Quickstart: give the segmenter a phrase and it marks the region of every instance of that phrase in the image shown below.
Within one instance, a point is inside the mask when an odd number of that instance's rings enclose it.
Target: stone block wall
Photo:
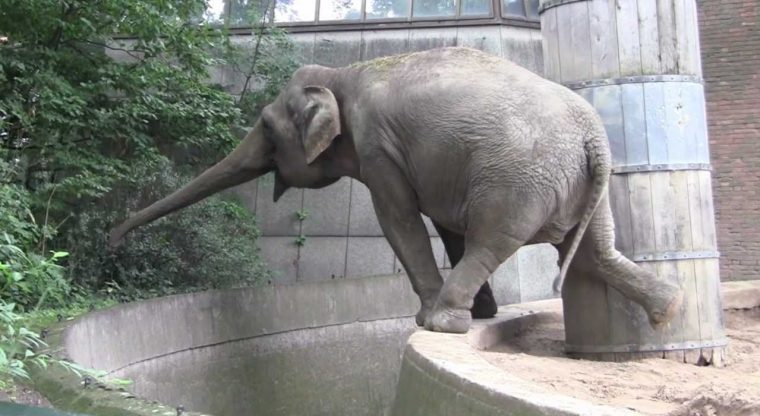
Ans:
[[[713,171],[713,186],[717,227],[718,247],[721,253],[721,275],[723,280],[760,279],[760,260],[757,255],[760,250],[760,3],[756,0],[733,0],[713,1],[703,0],[698,2],[703,72],[706,90],[707,115]]]

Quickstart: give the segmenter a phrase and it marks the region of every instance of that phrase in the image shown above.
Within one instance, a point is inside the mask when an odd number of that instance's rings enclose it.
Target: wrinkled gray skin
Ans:
[[[633,264],[614,248],[614,227],[606,191],[610,168],[610,157],[605,131],[593,108],[572,92],[507,61],[467,48],[446,48],[370,61],[341,69],[309,65],[298,70],[276,100],[265,108],[259,121],[231,154],[180,190],[142,210],[111,232],[111,243],[116,245],[128,231],[215,193],[275,170],[275,200],[289,187],[322,188],[347,175],[362,182],[369,188],[381,228],[407,272],[422,305],[416,322],[430,330],[459,333],[468,331],[473,316],[486,318],[495,314],[495,303],[485,280],[497,267],[525,244],[549,242],[560,251],[562,281],[576,248],[580,248],[572,270],[597,275],[645,308],[653,324],[669,321],[680,303],[681,290]],[[445,283],[440,276],[420,212],[431,217],[455,266]]]

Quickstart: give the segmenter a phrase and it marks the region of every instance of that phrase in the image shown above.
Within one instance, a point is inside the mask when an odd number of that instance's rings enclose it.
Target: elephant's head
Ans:
[[[233,152],[179,190],[140,211],[112,230],[109,241],[112,246],[117,245],[127,232],[225,189],[254,179],[271,171],[275,172],[275,201],[290,187],[320,188],[335,182],[342,176],[349,175],[356,170],[356,160],[350,138],[341,138],[341,119],[338,101],[328,85],[335,75],[331,69],[312,66],[299,69],[274,102],[265,107],[260,118]]]

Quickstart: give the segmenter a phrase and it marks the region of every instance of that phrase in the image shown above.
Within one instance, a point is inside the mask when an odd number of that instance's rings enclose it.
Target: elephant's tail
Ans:
[[[599,122],[599,127],[589,134],[584,142],[584,145],[593,184],[593,189],[586,208],[580,221],[573,239],[572,243],[567,252],[560,268],[560,272],[554,283],[554,291],[561,293],[562,286],[570,264],[578,248],[588,226],[599,204],[607,191],[611,169],[611,160],[609,147],[606,135],[603,128]]]

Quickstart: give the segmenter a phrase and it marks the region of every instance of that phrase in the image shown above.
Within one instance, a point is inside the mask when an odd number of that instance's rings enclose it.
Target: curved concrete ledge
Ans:
[[[620,416],[641,414],[625,408],[594,404],[588,401],[557,394],[548,394],[542,386],[511,375],[488,362],[475,351],[487,349],[506,339],[512,338],[523,329],[544,320],[554,321],[561,318],[561,299],[503,306],[495,318],[476,322],[468,334],[456,335],[418,331],[410,337],[405,351],[396,395],[391,416],[414,416],[439,415],[443,416],[528,415],[599,415]],[[723,283],[722,288],[725,308],[746,309],[760,307],[760,281]]]
[[[182,405],[185,409],[220,415],[264,414],[271,415],[313,414],[350,415],[360,414],[381,415],[391,405],[405,341],[416,328],[413,317],[420,305],[404,274],[356,279],[339,279],[321,282],[202,292],[121,305],[111,309],[90,313],[64,326],[57,342],[64,354],[80,365],[107,371],[114,376],[134,380],[129,390],[137,396],[169,404],[131,412],[118,412],[143,401],[123,398],[127,393],[82,388],[79,380],[42,373],[42,380],[56,396],[73,396],[78,403],[58,403],[62,408],[94,414],[175,415],[174,406]],[[107,411],[85,405],[96,403],[109,403]]]

